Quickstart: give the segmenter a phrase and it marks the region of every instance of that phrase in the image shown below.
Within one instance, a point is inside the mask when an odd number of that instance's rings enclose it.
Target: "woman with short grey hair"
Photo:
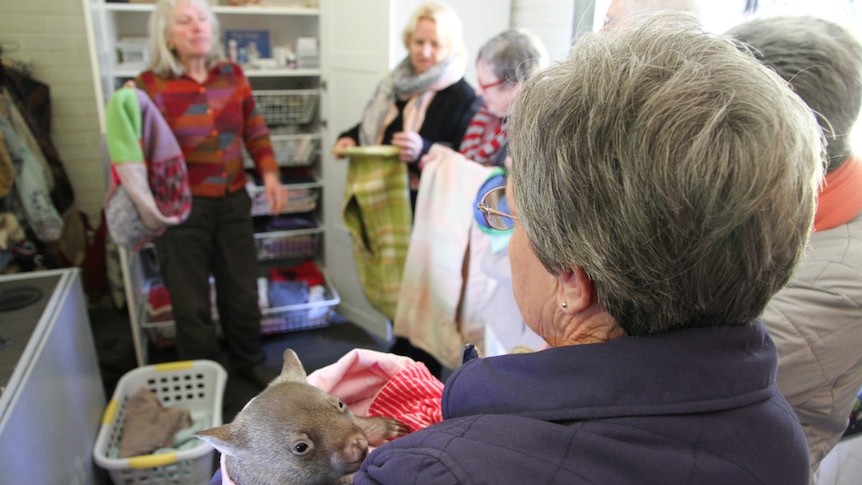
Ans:
[[[567,60],[534,74],[522,87],[510,114],[512,167],[505,190],[511,213],[489,196],[480,205],[491,227],[506,228],[503,218],[513,222],[509,248],[514,296],[525,322],[552,347],[538,352],[481,358],[466,348],[465,361],[447,380],[442,397],[443,421],[374,449],[354,478],[354,483],[508,483],[576,484],[615,483],[732,484],[808,484],[808,455],[803,430],[775,385],[776,349],[758,317],[773,294],[786,283],[806,244],[814,213],[816,191],[822,177],[822,148],[815,119],[803,102],[775,75],[731,40],[705,32],[689,15],[663,14],[624,29],[580,37]]]
[[[477,92],[483,99],[482,106],[473,117],[460,146],[460,152],[469,159],[485,165],[502,166],[509,168],[507,118],[511,105],[523,82],[536,70],[548,64],[548,55],[545,46],[537,36],[523,29],[509,29],[491,38],[480,48],[476,62],[478,88]]]
[[[820,463],[846,432],[851,411],[859,407],[855,402],[862,386],[862,363],[858,351],[862,346],[862,193],[862,157],[853,153],[851,134],[862,108],[862,42],[852,30],[834,22],[809,16],[781,16],[751,20],[729,29],[728,34],[744,43],[762,63],[778,73],[815,113],[824,135],[828,157],[828,171],[818,197],[818,206],[805,260],[797,267],[789,284],[772,298],[762,317],[779,351],[778,388],[792,406],[804,428],[809,445],[812,471],[816,471]]]

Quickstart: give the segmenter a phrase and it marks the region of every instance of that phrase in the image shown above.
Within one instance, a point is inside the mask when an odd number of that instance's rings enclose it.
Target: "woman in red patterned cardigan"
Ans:
[[[177,356],[180,360],[205,358],[220,360],[220,349],[211,314],[209,277],[214,275],[219,319],[228,346],[228,361],[233,371],[261,388],[277,375],[277,371],[260,367],[266,357],[260,343],[260,314],[256,281],[256,255],[241,147],[245,146],[264,182],[266,197],[273,213],[279,213],[286,203],[286,193],[281,185],[267,126],[256,109],[250,84],[239,65],[225,61],[218,39],[218,22],[205,0],[160,0],[151,16],[149,28],[152,52],[150,68],[135,78],[135,85],[149,94],[174,132],[185,158],[193,200],[191,213],[186,221],[169,229],[155,241],[163,280],[171,295],[176,331]]]

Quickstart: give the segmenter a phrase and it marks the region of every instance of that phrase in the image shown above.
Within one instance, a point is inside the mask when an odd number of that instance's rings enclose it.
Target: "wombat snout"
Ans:
[[[349,439],[344,450],[344,462],[360,462],[364,460],[368,453],[369,449],[369,445],[364,433],[360,432]]]

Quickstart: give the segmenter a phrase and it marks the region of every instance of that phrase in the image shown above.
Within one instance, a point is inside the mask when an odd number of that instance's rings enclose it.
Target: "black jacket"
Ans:
[[[423,124],[418,133],[423,137],[423,149],[420,156],[426,154],[433,143],[440,143],[458,151],[461,141],[471,120],[481,104],[481,98],[477,97],[473,88],[463,79],[436,93],[427,109]],[[398,116],[385,128],[382,144],[390,144],[394,133],[402,131],[403,123],[402,114],[405,102],[397,102]],[[351,129],[340,134],[339,138],[347,136],[359,142],[359,123]],[[410,170],[418,172],[418,164],[409,164]]]

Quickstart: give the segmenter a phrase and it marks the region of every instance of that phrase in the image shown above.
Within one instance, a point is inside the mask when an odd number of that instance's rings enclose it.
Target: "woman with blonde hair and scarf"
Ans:
[[[345,149],[357,146],[382,145],[393,145],[400,148],[399,158],[408,164],[412,204],[415,200],[420,170],[418,162],[434,142],[458,149],[469,124],[481,101],[464,78],[468,58],[463,44],[461,20],[449,6],[434,1],[420,5],[412,15],[403,33],[403,42],[409,53],[379,84],[365,107],[360,123],[338,136],[334,151],[338,156]]]
[[[344,204],[344,220],[352,236],[358,277],[368,301],[389,319],[394,319],[418,193],[421,168],[419,161],[434,143],[458,149],[470,122],[482,101],[464,78],[468,57],[462,40],[462,23],[453,9],[441,3],[429,2],[421,5],[415,10],[403,32],[403,42],[409,53],[379,84],[367,103],[359,124],[338,136],[333,152],[339,159],[358,146],[390,145],[398,148],[398,157],[405,165],[394,164],[389,160],[361,159],[350,164]],[[399,337],[390,351],[424,362],[436,375],[443,369],[433,356],[411,344],[407,338]]]

